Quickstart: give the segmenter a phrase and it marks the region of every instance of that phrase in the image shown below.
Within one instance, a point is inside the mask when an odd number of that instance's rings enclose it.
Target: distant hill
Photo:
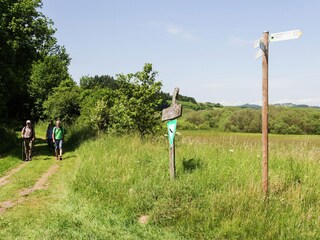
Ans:
[[[310,106],[305,104],[301,104],[285,103],[277,103],[275,104],[271,104],[271,106],[281,107],[296,108],[320,108],[319,106]],[[248,104],[241,105],[238,107],[243,108],[260,109],[261,107],[260,105],[252,104],[246,103]]]
[[[273,104],[273,106],[285,107],[298,108],[320,108],[319,106],[310,106],[306,104],[301,104],[285,103],[275,103],[277,104]]]

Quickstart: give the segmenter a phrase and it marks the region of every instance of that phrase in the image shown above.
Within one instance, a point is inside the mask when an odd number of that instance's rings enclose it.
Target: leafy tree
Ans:
[[[17,119],[22,118],[29,114],[30,108],[30,100],[27,88],[31,72],[32,63],[41,57],[41,53],[49,52],[55,42],[53,35],[55,31],[52,26],[52,21],[43,15],[39,10],[42,6],[41,0],[0,0],[0,89],[0,116],[13,118]]]
[[[206,109],[220,108],[224,107],[219,103],[215,103],[207,102],[205,103],[204,104]]]
[[[189,113],[186,118],[187,121],[195,125],[196,126],[198,126],[204,123],[205,119],[203,115],[196,111],[193,111]]]
[[[162,91],[161,90],[159,94],[162,99],[167,100],[172,100],[172,96],[168,93],[166,93]]]
[[[44,101],[47,99],[53,88],[58,87],[61,82],[70,78],[68,71],[68,66],[70,63],[70,59],[64,47],[59,47],[55,52],[51,53],[40,60],[36,61],[33,65],[32,70],[31,81],[28,88],[29,92],[34,104],[33,109],[33,115],[35,119],[39,118],[43,118],[43,109],[42,109]]]
[[[219,126],[219,120],[220,120],[223,113],[223,111],[219,109],[220,110],[211,110],[206,112],[204,116],[205,118],[206,123],[208,124],[210,128],[218,128]]]
[[[80,87],[84,89],[104,88],[109,88],[114,90],[118,88],[117,82],[116,82],[114,78],[108,75],[97,76],[97,75],[93,77],[87,76],[83,76],[80,80]]]
[[[78,121],[82,124],[89,126],[88,125],[94,129],[99,131],[103,131],[103,130],[107,131],[110,126],[111,113],[110,113],[115,101],[114,97],[114,93],[111,89],[107,88],[102,88],[100,89],[91,90],[86,90],[81,93],[81,105],[80,103],[81,111],[81,115]]]
[[[44,103],[43,105],[44,113],[47,118],[54,119],[59,119],[67,123],[71,123],[75,121],[75,120],[80,114],[80,89],[72,79],[68,79],[60,83],[59,87],[54,88],[52,93]]]
[[[153,71],[152,64],[148,63],[144,65],[143,71],[132,74],[123,75],[123,74],[118,75],[117,81],[119,85],[119,89],[116,92],[121,102],[120,106],[115,104],[114,115],[121,114],[123,115],[122,119],[126,120],[128,131],[137,130],[140,134],[142,136],[156,132],[160,127],[160,114],[157,114],[157,109],[162,101],[159,94],[162,86],[161,82],[156,81],[157,72]]]
[[[197,104],[196,100],[192,97],[185,96],[183,95],[179,95],[179,99],[180,101],[189,102]]]
[[[137,114],[134,112],[132,112],[132,110],[129,106],[128,99],[126,95],[122,93],[118,90],[116,94],[117,94],[114,104],[110,111],[111,119],[110,127],[109,132],[110,132],[117,135],[121,135],[135,132],[137,130],[137,126],[133,118],[132,117],[133,114]]]
[[[235,132],[252,132],[250,133],[260,132],[261,126],[261,112],[253,109],[241,109],[235,111],[229,112],[228,116],[227,117],[223,123],[223,130]]]
[[[152,64],[145,64],[143,71],[132,74],[119,74],[115,80],[108,76],[83,77],[80,84],[82,89],[81,96],[81,114],[79,121],[100,131],[107,131],[119,135],[128,133],[139,132],[141,136],[156,132],[160,127],[160,122],[159,105],[163,102],[160,94],[161,82],[156,81],[157,72],[153,71]]]

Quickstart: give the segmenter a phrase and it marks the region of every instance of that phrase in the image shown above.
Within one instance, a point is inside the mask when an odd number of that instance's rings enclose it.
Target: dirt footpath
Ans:
[[[58,170],[59,166],[58,164],[54,164],[40,177],[32,188],[24,189],[20,191],[19,192],[19,198],[14,200],[8,200],[0,203],[0,214],[2,214],[7,211],[6,210],[15,206],[22,203],[26,198],[29,194],[35,191],[45,189],[48,187],[48,180],[50,176],[51,176]],[[12,170],[5,176],[1,178],[0,179],[0,186],[2,186],[8,183],[10,181],[6,180],[12,175],[20,170],[24,167],[26,163],[23,163],[16,168]]]

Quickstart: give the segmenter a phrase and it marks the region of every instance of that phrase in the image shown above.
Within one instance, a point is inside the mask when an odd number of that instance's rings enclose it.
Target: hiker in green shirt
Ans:
[[[56,122],[56,126],[53,128],[52,133],[52,137],[53,141],[55,144],[55,152],[56,160],[62,160],[62,147],[64,139],[64,129],[61,125],[61,123],[58,119]]]

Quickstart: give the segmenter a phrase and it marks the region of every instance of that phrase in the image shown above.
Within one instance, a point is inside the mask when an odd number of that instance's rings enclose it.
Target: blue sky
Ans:
[[[261,58],[257,60],[254,57],[256,51],[253,47],[253,41],[259,38],[266,29],[271,33],[297,29],[303,30],[301,39],[271,43],[269,63],[269,94],[270,102],[292,102],[320,106],[320,49],[319,45],[320,39],[320,1],[312,0],[278,0],[261,1],[237,0],[134,0],[92,0],[43,0],[43,12],[54,21],[57,31],[56,36],[60,44],[65,46],[72,59],[70,72],[77,83],[81,76],[124,73],[131,73],[141,70],[145,62],[153,63],[154,69],[159,72],[158,79],[162,81],[164,91],[171,92],[175,86],[180,87],[181,94],[195,97],[199,101],[219,102],[225,105],[237,105],[247,103],[261,104]]]

